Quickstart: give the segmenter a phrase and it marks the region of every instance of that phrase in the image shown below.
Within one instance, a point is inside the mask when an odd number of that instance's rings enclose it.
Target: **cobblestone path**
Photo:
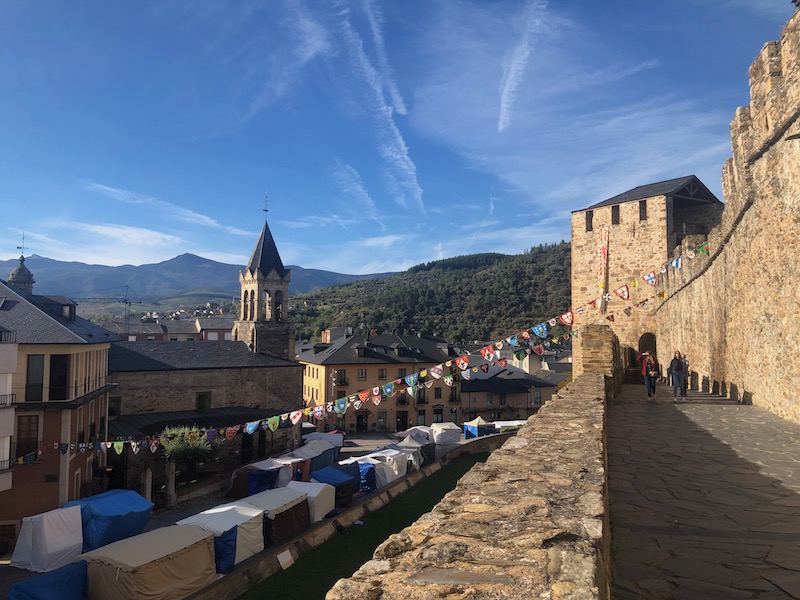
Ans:
[[[648,598],[685,600],[732,599],[800,599],[800,427],[757,407],[738,404],[716,396],[691,393],[686,402],[672,403],[671,388],[660,384],[655,401],[647,398],[643,385],[625,387],[609,408],[609,480],[612,544],[613,598],[620,600]]]

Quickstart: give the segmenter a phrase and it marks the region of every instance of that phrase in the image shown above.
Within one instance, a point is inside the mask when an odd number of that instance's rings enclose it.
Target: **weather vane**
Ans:
[[[268,193],[265,193],[265,197],[264,201],[265,203],[265,207],[263,210],[266,214],[268,211]]]
[[[16,247],[16,248],[21,250],[22,255],[24,256],[24,251],[28,249],[25,245],[25,235],[23,231],[22,236],[22,245]]]

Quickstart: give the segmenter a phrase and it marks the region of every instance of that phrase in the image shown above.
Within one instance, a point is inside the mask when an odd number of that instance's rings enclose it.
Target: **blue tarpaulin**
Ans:
[[[334,486],[336,493],[336,506],[340,508],[351,504],[357,481],[354,477],[337,468],[329,466],[311,473],[311,479],[320,483],[325,483]]]
[[[154,504],[148,501],[136,492],[129,490],[111,490],[102,494],[65,503],[62,507],[79,506],[81,510],[83,533],[83,552],[87,552],[116,541],[140,534],[144,529],[150,517]]]
[[[247,495],[249,496],[267,490],[274,489],[280,473],[280,469],[263,470],[255,469],[249,469],[247,472]]]
[[[370,492],[375,490],[377,486],[376,481],[375,465],[368,463],[358,463],[360,474],[360,490],[363,492]]]
[[[214,545],[216,569],[218,573],[226,573],[232,569],[235,565],[237,538],[237,527],[235,526],[222,534],[214,537]]]
[[[10,588],[8,600],[87,600],[87,565],[85,561],[77,561],[34,578],[18,583]]]

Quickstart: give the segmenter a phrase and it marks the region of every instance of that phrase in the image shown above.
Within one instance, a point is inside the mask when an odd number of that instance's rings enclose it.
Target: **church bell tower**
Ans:
[[[245,342],[253,352],[258,352],[289,360],[294,360],[294,328],[288,320],[288,288],[290,280],[290,270],[284,267],[266,220],[252,255],[246,267],[241,271],[239,277],[241,289],[239,319],[234,323],[232,339]]]

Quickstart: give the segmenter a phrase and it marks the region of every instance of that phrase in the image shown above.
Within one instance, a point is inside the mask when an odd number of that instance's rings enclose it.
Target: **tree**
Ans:
[[[195,427],[166,427],[160,435],[160,440],[164,450],[164,459],[185,466],[189,481],[197,479],[197,470],[199,465],[214,459],[217,455],[219,450],[217,441],[210,443],[204,435]]]

